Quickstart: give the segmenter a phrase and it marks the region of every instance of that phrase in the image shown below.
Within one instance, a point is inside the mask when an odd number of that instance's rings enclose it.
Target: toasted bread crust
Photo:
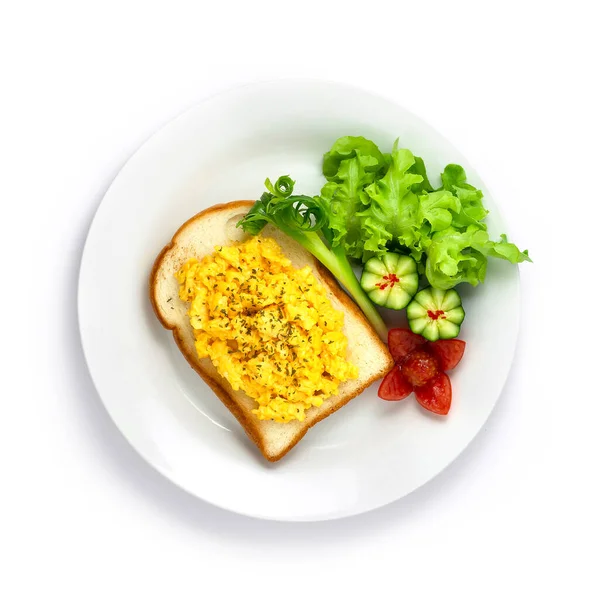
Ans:
[[[238,208],[245,208],[249,209],[255,203],[252,201],[241,200],[228,203],[223,203],[212,206],[196,214],[180,226],[173,236],[171,240],[161,251],[155,260],[149,278],[149,293],[152,306],[157,317],[164,328],[171,330],[175,328],[175,325],[168,323],[162,316],[158,307],[156,295],[155,295],[157,280],[157,274],[166,253],[174,247],[178,238],[182,232],[196,221],[211,214],[227,210]]]
[[[315,260],[318,273],[347,311],[360,320],[374,339],[377,339],[386,352],[386,363],[376,375],[364,381],[361,386],[342,397],[340,401],[335,402],[329,409],[318,412],[314,419],[301,428],[281,452],[271,454],[268,450],[259,427],[259,421],[243,410],[222,384],[223,379],[219,377],[217,379],[208,374],[194,352],[190,351],[184,343],[176,323],[169,322],[160,311],[156,294],[157,288],[157,275],[165,255],[177,244],[177,239],[186,229],[197,221],[211,214],[243,208],[250,209],[254,202],[241,200],[212,206],[187,220],[176,232],[169,243],[161,251],[154,262],[149,279],[149,297],[156,316],[164,328],[172,331],[175,342],[190,366],[196,371],[241,424],[249,438],[253,441],[267,460],[273,462],[280,460],[300,441],[311,427],[335,412],[358,395],[376,380],[384,376],[392,369],[393,361],[384,344],[379,339],[376,332],[361,311],[339,285],[327,268]]]

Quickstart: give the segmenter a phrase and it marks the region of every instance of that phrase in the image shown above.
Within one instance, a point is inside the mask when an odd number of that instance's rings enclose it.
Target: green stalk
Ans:
[[[299,240],[295,233],[286,232],[298,241],[322,263],[326,266],[352,297],[359,306],[381,339],[386,343],[388,331],[386,326],[375,306],[362,288],[354,273],[343,248],[339,247],[330,250],[316,232],[303,232]]]

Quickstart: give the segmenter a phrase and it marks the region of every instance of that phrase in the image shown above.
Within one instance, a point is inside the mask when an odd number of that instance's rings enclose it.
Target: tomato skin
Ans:
[[[389,331],[388,336],[388,344],[389,350],[394,360],[397,364],[401,363],[412,351],[426,342],[425,338],[417,334],[413,333],[410,329],[394,328]]]
[[[466,344],[463,340],[455,339],[449,339],[447,340],[438,340],[434,342],[429,342],[427,346],[437,359],[441,370],[446,371],[454,369],[459,363],[463,356],[465,350]]]
[[[378,396],[385,400],[401,400],[414,391],[418,402],[425,409],[439,415],[447,415],[451,407],[452,391],[450,377],[444,372],[453,369],[461,362],[467,343],[458,339],[440,340],[429,342],[421,336],[413,333],[410,329],[394,328],[388,332],[388,346],[395,363],[394,367],[386,376],[379,387]]]
[[[417,400],[422,407],[438,415],[447,415],[450,409],[452,396],[451,383],[449,377],[446,373],[441,372],[423,386],[414,389]]]
[[[416,349],[409,354],[404,360],[401,366],[404,377],[411,383],[413,387],[419,387],[425,384],[440,372],[438,361],[431,353],[423,349]]]
[[[391,401],[398,401],[403,399],[410,395],[413,390],[413,387],[403,375],[400,365],[395,365],[389,373],[383,379],[378,391],[378,396],[384,400]]]

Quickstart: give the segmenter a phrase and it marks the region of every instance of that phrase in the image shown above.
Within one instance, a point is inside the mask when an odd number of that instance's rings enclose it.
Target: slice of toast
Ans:
[[[155,313],[163,326],[172,331],[177,345],[191,366],[204,380],[238,420],[267,460],[276,461],[283,457],[306,433],[309,428],[343,406],[372,383],[386,374],[394,364],[386,346],[380,339],[360,310],[339,286],[330,272],[299,244],[269,224],[261,234],[276,240],[296,269],[308,265],[326,289],[333,306],[345,313],[344,329],[348,339],[347,358],[359,368],[359,378],[340,383],[339,393],[325,400],[321,407],[308,409],[303,423],[296,420],[286,423],[259,419],[250,411],[257,406],[256,402],[242,391],[233,391],[228,382],[220,376],[209,358],[198,359],[194,344],[194,334],[187,315],[188,305],[179,299],[179,284],[174,275],[188,259],[194,257],[199,259],[214,252],[215,246],[247,240],[248,235],[235,225],[252,205],[251,201],[238,201],[214,206],[201,212],[182,225],[156,259],[150,277],[150,297]]]

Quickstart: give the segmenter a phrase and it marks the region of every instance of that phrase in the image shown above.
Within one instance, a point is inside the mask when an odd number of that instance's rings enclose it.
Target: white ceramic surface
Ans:
[[[135,449],[167,478],[198,497],[223,508],[257,517],[282,520],[324,520],[361,513],[397,500],[428,481],[455,459],[484,425],[503,388],[514,353],[519,321],[519,283],[517,267],[495,260],[491,261],[486,284],[475,289],[465,286],[461,291],[467,314],[460,336],[467,341],[467,351],[461,365],[451,375],[454,397],[448,418],[437,417],[421,409],[412,397],[396,404],[377,399],[377,384],[317,426],[281,461],[270,465],[261,456],[229,412],[187,364],[171,338],[154,317],[148,297],[148,277],[154,258],[182,222],[209,205],[236,199],[258,198],[265,178],[290,173],[297,182],[297,193],[317,193],[322,183],[321,156],[339,135],[365,135],[388,151],[395,137],[426,160],[428,172],[436,178],[444,165],[451,161],[464,165],[471,183],[485,189],[490,233],[497,235],[505,229],[489,191],[464,157],[434,129],[394,103],[352,87],[327,82],[277,81],[236,88],[202,102],[165,126],[137,151],[117,176],[100,205],[88,235],[81,265],[78,306],[83,347],[94,383],[112,419]]]

